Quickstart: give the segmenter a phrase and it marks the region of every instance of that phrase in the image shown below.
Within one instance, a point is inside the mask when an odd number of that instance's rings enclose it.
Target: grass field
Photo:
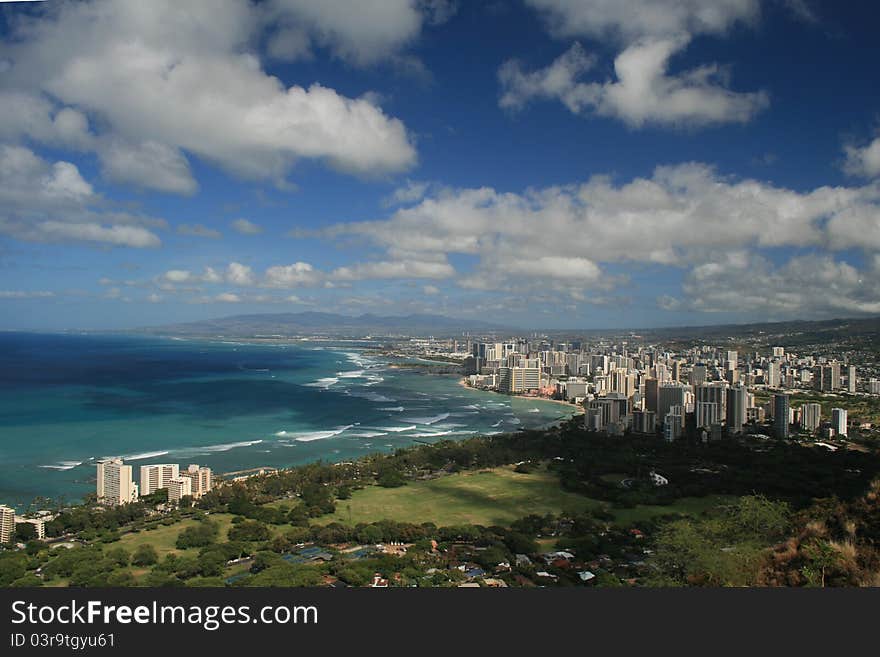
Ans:
[[[510,465],[485,471],[460,473],[426,481],[414,482],[400,488],[385,488],[373,486],[354,492],[350,500],[338,500],[335,514],[320,518],[319,522],[337,522],[352,524],[388,519],[411,523],[433,522],[439,526],[460,524],[505,525],[518,518],[531,514],[559,513],[563,511],[582,511],[604,508],[614,513],[619,523],[628,525],[654,516],[675,512],[696,515],[725,501],[721,497],[684,498],[669,506],[638,506],[632,509],[615,509],[605,502],[562,490],[555,475],[544,471],[527,474],[515,473]]]
[[[161,560],[168,553],[183,554],[197,554],[199,549],[181,550],[176,549],[175,544],[178,536],[183,530],[196,524],[197,520],[187,519],[171,525],[159,524],[155,530],[143,530],[137,533],[124,534],[112,547],[119,546],[133,553],[141,545],[147,543],[153,546],[156,550]],[[226,540],[228,530],[233,516],[229,514],[211,514],[211,519],[219,525],[219,531],[218,540],[222,542]]]

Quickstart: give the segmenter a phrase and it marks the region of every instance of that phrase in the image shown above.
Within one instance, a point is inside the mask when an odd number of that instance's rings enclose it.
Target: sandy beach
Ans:
[[[509,395],[495,391],[486,389],[472,387],[467,383],[467,379],[460,378],[458,384],[467,389],[493,393],[520,400],[530,400],[553,403],[562,405],[574,411],[574,415],[584,414],[585,410],[583,406],[576,405],[562,400],[557,400],[541,397],[537,397],[521,395]]]

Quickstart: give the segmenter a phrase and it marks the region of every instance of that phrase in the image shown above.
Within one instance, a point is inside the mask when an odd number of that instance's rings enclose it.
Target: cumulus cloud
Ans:
[[[0,113],[0,134],[27,136],[49,143],[74,142],[97,151],[105,173],[113,179],[174,193],[191,194],[196,188],[186,157],[194,154],[240,176],[282,182],[291,165],[299,159],[320,160],[341,171],[367,175],[404,170],[415,164],[416,153],[404,124],[384,113],[369,96],[350,99],[323,85],[287,86],[263,70],[254,46],[264,26],[264,7],[242,0],[195,0],[184,5],[168,0],[145,3],[127,3],[94,0],[77,3],[47,3],[36,15],[13,20],[12,37],[0,44],[0,58],[12,63],[4,78],[8,104],[36,107],[33,121],[15,113]],[[362,23],[367,15],[346,10],[346,20],[355,14]],[[102,126],[99,134],[89,133],[89,119],[92,126]]]
[[[20,240],[43,242],[63,242],[78,241],[120,246],[143,247],[159,246],[161,241],[150,227],[164,227],[165,222],[157,219],[108,210],[94,210],[102,201],[74,164],[61,161],[50,164],[29,149],[21,146],[0,145],[0,232]]]
[[[778,267],[768,257],[752,252],[738,251],[719,255],[711,262],[695,267],[688,275],[683,284],[684,299],[666,297],[658,300],[660,307],[673,310],[686,309],[704,312],[743,312],[761,314],[771,318],[794,317],[829,317],[837,315],[868,314],[880,313],[880,270],[877,260],[862,269],[828,255],[815,254],[794,256]]]
[[[861,147],[850,144],[844,147],[845,155],[844,170],[850,175],[870,178],[874,178],[880,176],[880,136],[866,145]]]
[[[268,0],[269,15],[278,26],[270,37],[269,50],[277,58],[291,60],[310,55],[313,46],[328,48],[337,56],[358,65],[369,65],[394,56],[417,38],[425,25],[435,25],[447,21],[455,11],[455,4],[444,0],[361,0],[354,12],[349,0]]]
[[[171,193],[190,195],[197,191],[198,186],[191,173],[188,161],[179,149],[168,145],[149,140],[134,144],[114,139],[103,142],[98,151],[103,176],[110,181]]]
[[[263,231],[262,227],[244,218],[235,219],[231,224],[232,228],[238,233],[246,235],[253,235],[262,233]]]
[[[354,281],[368,279],[410,279],[423,278],[436,279],[449,278],[455,274],[455,270],[447,261],[437,262],[419,260],[399,260],[395,261],[386,261],[359,263],[349,267],[339,267],[330,274],[332,278],[345,281]]]
[[[396,209],[387,219],[339,224],[318,233],[330,239],[353,235],[384,249],[393,259],[433,264],[445,276],[449,257],[456,254],[474,259],[474,266],[456,280],[460,286],[481,290],[542,288],[563,291],[578,289],[610,290],[627,282],[609,268],[625,263],[691,268],[704,264],[719,249],[767,249],[776,248],[880,251],[880,184],[861,187],[826,187],[800,192],[752,179],[738,179],[720,174],[706,164],[687,163],[657,167],[651,176],[617,182],[606,176],[595,176],[580,184],[529,190],[520,194],[499,192],[491,188],[441,190],[415,205]]]
[[[614,61],[615,80],[583,81],[583,76],[595,68],[597,59],[577,43],[546,68],[526,72],[518,60],[506,61],[499,70],[502,107],[518,109],[535,99],[558,100],[575,114],[588,113],[620,119],[633,128],[649,124],[699,126],[723,123],[746,122],[769,104],[766,92],[736,92],[727,88],[727,71],[716,64],[707,64],[682,72],[669,73],[670,58],[685,49],[694,35],[721,34],[738,22],[752,22],[759,14],[758,0],[650,0],[646,2],[630,0],[529,0],[544,15],[552,34],[561,37],[584,37],[611,42],[622,48]]]

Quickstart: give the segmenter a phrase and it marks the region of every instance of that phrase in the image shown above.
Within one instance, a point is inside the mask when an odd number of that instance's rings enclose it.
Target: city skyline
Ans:
[[[0,7],[0,299],[4,329],[132,328],[249,313],[325,311],[347,315],[424,313],[550,329],[685,326],[880,315],[880,145],[874,65],[879,51],[869,27],[876,10],[823,3],[734,0],[714,6],[658,0],[645,4],[535,0],[512,4],[396,1],[380,3],[368,15],[352,17],[336,3],[224,1],[135,5],[97,1],[78,3],[25,3]]]

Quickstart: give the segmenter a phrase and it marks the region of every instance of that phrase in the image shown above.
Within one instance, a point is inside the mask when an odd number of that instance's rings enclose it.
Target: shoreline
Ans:
[[[543,397],[537,397],[514,394],[510,395],[493,390],[473,387],[468,384],[466,378],[459,378],[458,385],[469,390],[485,392],[503,396],[513,399],[528,400],[534,401],[547,402],[562,405],[574,411],[573,416],[584,414],[585,410],[583,406],[572,404],[563,400],[556,400]]]

